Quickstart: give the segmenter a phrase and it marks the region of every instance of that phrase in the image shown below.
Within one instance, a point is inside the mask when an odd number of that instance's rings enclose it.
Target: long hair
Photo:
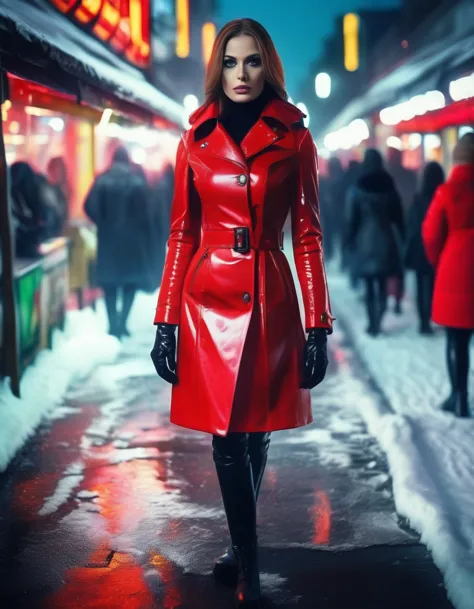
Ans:
[[[425,166],[421,182],[421,194],[429,201],[431,201],[437,189],[445,180],[444,170],[440,164],[434,161],[431,161]]]
[[[258,22],[248,18],[234,20],[224,25],[216,37],[207,70],[205,84],[205,106],[215,101],[221,102],[224,95],[222,84],[222,75],[225,52],[228,41],[233,38],[242,35],[252,36],[255,40],[261,55],[265,81],[279,98],[287,100],[288,96],[286,91],[283,66],[274,44],[267,30]]]

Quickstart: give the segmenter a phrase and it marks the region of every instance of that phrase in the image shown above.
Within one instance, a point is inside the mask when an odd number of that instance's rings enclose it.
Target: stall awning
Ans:
[[[146,80],[144,74],[116,55],[104,45],[83,31],[43,0],[0,0],[0,55],[2,66],[10,72],[48,86],[52,86],[76,95],[80,99],[92,103],[97,102],[98,95],[113,96],[118,99],[132,104],[145,111],[161,117],[177,126],[182,126],[184,118],[184,108],[163,94]]]
[[[459,57],[463,57],[465,61],[474,57],[474,49],[472,43],[474,31],[460,39],[452,40],[445,38],[424,48],[407,61],[370,87],[365,94],[351,101],[339,115],[326,128],[325,133],[335,131],[346,126],[355,119],[367,117],[375,111],[398,103],[415,95],[424,93],[437,88],[444,74],[451,69],[459,65]]]
[[[401,122],[396,125],[396,130],[399,134],[419,132],[420,133],[437,133],[449,127],[457,127],[466,125],[474,125],[474,99],[471,98],[451,104],[438,110],[432,111],[422,116],[417,116],[410,120]]]

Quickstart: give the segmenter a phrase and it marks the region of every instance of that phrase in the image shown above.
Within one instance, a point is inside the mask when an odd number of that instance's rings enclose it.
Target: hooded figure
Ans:
[[[401,274],[402,270],[401,246],[404,233],[403,213],[399,196],[395,188],[393,180],[383,166],[383,161],[379,152],[371,148],[366,152],[360,175],[352,192],[348,204],[348,245],[354,249],[357,260],[357,275],[365,279],[366,285],[366,302],[369,325],[367,331],[373,335],[379,334],[381,321],[386,308],[386,281],[388,277]]]

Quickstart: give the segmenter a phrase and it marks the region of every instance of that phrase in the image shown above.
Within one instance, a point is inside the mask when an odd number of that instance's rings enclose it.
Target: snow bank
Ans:
[[[21,448],[45,415],[56,407],[62,400],[70,383],[85,377],[99,365],[110,363],[116,359],[120,349],[120,343],[117,339],[106,334],[106,326],[101,316],[93,313],[90,309],[74,311],[68,313],[65,329],[63,333],[56,331],[53,340],[53,349],[41,352],[33,365],[26,370],[21,381],[21,400],[11,394],[9,379],[4,379],[0,386],[0,471],[4,471],[14,454]]]
[[[348,287],[345,278],[333,274],[330,278],[330,290],[334,313],[349,333],[368,371],[386,397],[391,408],[368,408],[364,400],[359,404],[360,412],[368,426],[370,433],[376,437],[387,455],[392,477],[397,511],[408,519],[432,553],[434,561],[443,573],[449,597],[457,609],[473,609],[474,599],[474,420],[461,420],[439,410],[439,405],[448,394],[444,357],[444,333],[439,328],[433,337],[422,337],[417,332],[418,324],[413,306],[409,302],[404,304],[404,315],[399,318],[389,313],[384,323],[384,333],[375,339],[364,333],[367,323],[363,304]],[[471,395],[474,395],[474,379],[471,371]]]

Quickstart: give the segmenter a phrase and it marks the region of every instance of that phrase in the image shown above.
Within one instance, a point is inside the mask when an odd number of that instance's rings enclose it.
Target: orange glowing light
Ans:
[[[205,65],[207,66],[209,62],[211,56],[214,43],[216,36],[216,27],[214,23],[208,22],[203,25],[202,30],[202,46],[203,60]]]
[[[134,61],[140,65],[146,66],[149,60],[151,51],[150,41],[150,12],[149,3],[138,0],[129,0],[129,10],[130,32],[132,44],[127,55]]]
[[[176,0],[176,24],[177,28],[176,45],[176,55],[180,58],[185,58],[189,56],[190,50],[190,23],[189,4],[189,0]]]
[[[60,11],[64,13],[66,13],[74,9],[77,4],[78,0],[51,0],[52,4]]]
[[[314,494],[314,502],[312,510],[313,520],[313,544],[318,545],[328,545],[330,537],[332,512],[330,500],[326,492],[318,489]]]
[[[344,66],[347,71],[353,72],[358,70],[360,61],[359,56],[359,45],[360,23],[360,19],[358,15],[354,13],[349,13],[344,16],[343,21],[344,51]]]
[[[112,36],[118,27],[121,17],[121,0],[104,0],[98,21],[94,26],[93,30],[96,35],[104,41],[108,41]]]
[[[74,14],[78,21],[84,24],[90,23],[90,22],[97,17],[101,9],[103,0],[82,0],[81,4],[76,10]]]

